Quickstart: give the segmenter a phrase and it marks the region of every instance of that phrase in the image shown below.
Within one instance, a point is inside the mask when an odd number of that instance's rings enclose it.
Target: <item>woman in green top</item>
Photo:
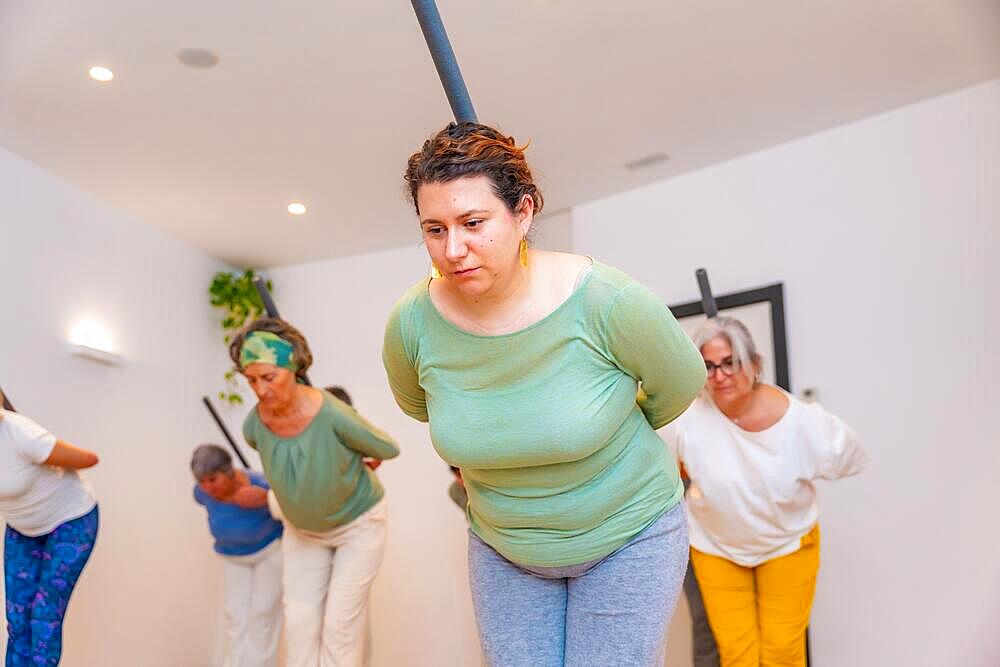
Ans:
[[[286,662],[287,667],[343,667],[367,664],[369,590],[382,560],[386,531],[386,511],[383,488],[364,460],[366,456],[378,460],[396,457],[400,451],[392,439],[362,418],[353,408],[329,393],[300,383],[313,359],[306,340],[298,330],[283,320],[266,318],[255,321],[234,338],[229,352],[260,401],[244,420],[243,431],[247,442],[259,452],[263,468],[286,524],[283,541]]]
[[[677,466],[655,431],[682,413],[705,383],[705,367],[696,349],[659,299],[622,272],[582,256],[529,249],[525,239],[543,202],[522,151],[513,140],[486,126],[465,122],[446,126],[410,158],[406,176],[435,274],[409,289],[397,304],[386,327],[383,357],[392,391],[405,414],[429,424],[433,445],[445,461],[460,468],[468,494],[470,581],[484,654],[491,665],[644,665],[656,663],[686,568],[687,538]]]

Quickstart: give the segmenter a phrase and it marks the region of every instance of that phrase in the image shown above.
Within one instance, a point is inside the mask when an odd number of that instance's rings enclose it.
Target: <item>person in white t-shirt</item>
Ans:
[[[708,320],[694,337],[709,373],[704,391],[686,413],[662,432],[692,481],[686,496],[692,563],[719,652],[722,667],[752,667],[772,665],[805,665],[805,641],[819,564],[819,514],[814,479],[838,479],[861,472],[869,459],[849,425],[816,404],[807,404],[776,387],[760,382],[761,358],[745,325],[731,317],[719,317]]]
[[[6,609],[8,628],[6,665],[58,665],[62,650],[62,626],[70,596],[94,546],[99,524],[97,502],[92,489],[77,471],[95,465],[98,461],[96,454],[60,440],[33,421],[18,413],[0,409],[0,514],[6,523],[4,562]]]

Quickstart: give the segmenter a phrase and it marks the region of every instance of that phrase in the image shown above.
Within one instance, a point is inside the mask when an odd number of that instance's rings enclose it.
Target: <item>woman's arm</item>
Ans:
[[[386,325],[382,357],[390,388],[397,403],[404,413],[418,421],[427,422],[428,418],[425,393],[419,382],[418,374],[407,352],[402,329],[402,305],[398,303]]]
[[[268,490],[262,487],[248,484],[235,492],[232,497],[232,502],[241,507],[247,509],[253,509],[268,506],[268,501],[267,496]]]
[[[55,444],[51,452],[48,457],[43,463],[49,465],[70,469],[82,469],[89,468],[95,465],[99,462],[98,456],[93,452],[70,444],[64,441],[57,439]]]
[[[654,429],[659,429],[675,419],[685,411],[705,384],[706,372],[704,361],[692,342],[665,305],[650,290],[636,283],[632,283],[621,290],[609,309],[606,324],[607,345],[611,354],[623,370],[641,383],[637,401],[647,420]]]
[[[819,462],[816,472],[816,478],[834,480],[858,474],[866,467],[869,460],[867,452],[863,449],[856,433],[844,420],[826,411],[817,402],[806,406],[810,419],[811,440],[815,441],[819,451]]]
[[[334,425],[334,429],[337,435],[346,446],[358,452],[364,456],[382,460],[394,458],[399,455],[399,449],[394,440],[388,434],[374,426],[350,406],[343,404],[337,406],[338,417]]]

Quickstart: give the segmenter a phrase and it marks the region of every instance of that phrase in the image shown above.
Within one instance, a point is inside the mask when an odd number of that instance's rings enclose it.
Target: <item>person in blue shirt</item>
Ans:
[[[214,550],[223,558],[226,630],[228,645],[225,666],[230,667],[276,667],[279,637],[282,624],[281,600],[282,596],[282,558],[280,544],[283,526],[271,516],[268,506],[268,484],[261,473],[233,469],[231,455],[223,448],[211,443],[197,447],[192,455],[191,470],[197,482],[194,489],[194,499],[207,510],[209,529],[215,540]]]

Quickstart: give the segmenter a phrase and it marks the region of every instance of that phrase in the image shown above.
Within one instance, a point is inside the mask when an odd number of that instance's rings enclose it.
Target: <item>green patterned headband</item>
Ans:
[[[266,363],[285,368],[293,372],[298,369],[298,365],[294,360],[294,348],[290,343],[273,333],[265,331],[253,331],[245,337],[240,352],[240,366],[243,370],[252,363]]]

